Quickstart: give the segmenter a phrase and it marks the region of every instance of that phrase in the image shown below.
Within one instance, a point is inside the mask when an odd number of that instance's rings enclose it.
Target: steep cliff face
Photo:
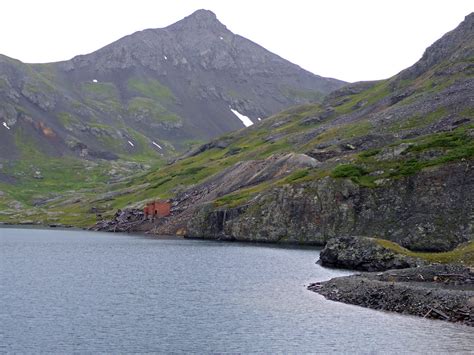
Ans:
[[[265,242],[286,242],[323,245],[329,238],[341,235],[358,235],[375,236],[393,241],[412,250],[426,250],[439,251],[452,249],[460,243],[470,240],[474,232],[474,162],[470,161],[427,170],[413,176],[385,182],[379,187],[362,187],[349,180],[341,180],[328,177],[313,182],[279,187],[260,194],[243,206],[231,208],[216,208],[210,205],[202,206],[187,225],[190,237],[230,240],[243,240]]]

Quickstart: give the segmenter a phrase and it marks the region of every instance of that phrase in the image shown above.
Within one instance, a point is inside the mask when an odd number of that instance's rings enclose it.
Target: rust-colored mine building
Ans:
[[[167,201],[152,201],[154,202],[150,202],[145,205],[144,210],[145,217],[153,216],[154,217],[165,217],[170,215],[171,204]]]

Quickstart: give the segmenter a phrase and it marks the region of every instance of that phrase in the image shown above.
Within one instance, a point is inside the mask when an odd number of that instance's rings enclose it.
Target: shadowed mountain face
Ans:
[[[193,143],[209,139],[223,133],[245,127],[235,112],[249,117],[254,123],[291,105],[318,101],[329,92],[342,86],[343,82],[314,75],[266,50],[258,45],[229,31],[210,11],[200,10],[180,21],[163,29],[148,29],[125,37],[91,54],[78,56],[68,61],[46,64],[26,64],[0,55],[0,159],[18,159],[27,157],[31,150],[50,156],[72,155],[91,158],[114,159],[118,156],[152,157],[162,154],[166,156],[186,148]]]

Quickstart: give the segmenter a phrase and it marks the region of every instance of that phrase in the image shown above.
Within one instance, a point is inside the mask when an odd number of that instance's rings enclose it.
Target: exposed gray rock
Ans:
[[[358,94],[368,89],[369,89],[381,81],[360,81],[362,82],[358,82],[346,85],[343,87],[334,91],[328,95],[328,99],[331,100],[337,99],[343,97],[350,95]]]
[[[208,150],[215,148],[223,149],[227,148],[230,143],[230,142],[224,139],[217,139],[219,140],[214,140],[208,143],[206,143],[188,151],[176,160],[175,161],[195,156]]]
[[[448,33],[434,43],[426,49],[421,59],[416,64],[402,72],[400,76],[400,80],[417,77],[436,65],[446,60],[459,61],[463,59],[474,57],[474,30],[474,12],[465,17],[465,20],[454,30]],[[460,47],[460,43],[468,43],[469,45]]]
[[[325,266],[343,268],[366,271],[382,271],[392,269],[400,269],[419,266],[426,264],[421,260],[409,257],[394,252],[379,245],[374,238],[355,236],[346,236],[329,239],[320,255],[320,259],[321,265]]]
[[[471,239],[474,233],[474,195],[469,192],[474,191],[474,170],[472,160],[460,163],[428,169],[413,176],[381,182],[380,187],[372,188],[360,186],[348,179],[335,179],[328,177],[312,182],[276,187],[258,194],[237,208],[216,207],[212,204],[202,205],[188,222],[189,236],[199,238],[222,239],[267,242],[283,242],[324,245],[328,239],[342,235],[376,236],[393,241],[411,250],[445,251]]]
[[[194,203],[209,201],[220,196],[225,195],[241,188],[248,187],[259,184],[264,181],[268,181],[286,176],[297,170],[317,167],[320,163],[315,159],[303,154],[289,153],[287,154],[275,154],[263,160],[250,160],[240,162],[222,171],[201,184],[192,188],[190,191],[186,191],[184,195],[188,196],[193,196]],[[176,199],[180,200],[184,197],[178,195]]]
[[[17,211],[23,209],[24,207],[24,206],[21,202],[17,201],[12,201],[8,203],[8,207],[12,209],[17,210]]]
[[[17,122],[18,113],[17,111],[13,105],[5,104],[7,105],[2,105],[0,108],[0,123],[1,125],[4,121],[10,128],[13,127]]]
[[[325,282],[320,282],[308,285],[308,289],[323,295],[328,299],[375,309],[383,310],[454,322],[460,322],[470,326],[474,326],[474,273],[465,267],[453,265],[432,265],[415,268],[387,271],[383,273],[367,273],[344,277],[335,278]]]
[[[46,152],[51,153],[51,145],[58,155],[73,155],[85,158],[111,159],[107,152],[115,156],[140,154],[145,147],[130,147],[126,138],[113,133],[113,129],[145,135],[151,145],[155,140],[163,149],[152,146],[158,156],[174,156],[174,149],[181,151],[187,147],[187,142],[197,140],[206,141],[224,133],[242,128],[242,122],[231,112],[231,108],[249,117],[254,123],[293,105],[310,102],[345,84],[341,81],[312,74],[227,29],[211,11],[199,10],[184,19],[165,28],[140,31],[120,39],[90,54],[78,56],[66,62],[30,65],[0,55],[0,117],[14,125],[20,113],[32,118],[31,126],[45,125],[55,132],[57,139],[49,139],[39,130],[25,130],[27,137]],[[88,154],[81,149],[68,150],[70,136],[88,147]],[[6,132],[0,131],[3,147],[19,152],[13,139],[5,139]],[[12,158],[12,152],[2,148],[0,158]]]
[[[410,143],[403,143],[396,146],[383,148],[383,151],[378,154],[377,155],[377,159],[380,160],[392,160],[407,151],[407,149],[414,145]]]

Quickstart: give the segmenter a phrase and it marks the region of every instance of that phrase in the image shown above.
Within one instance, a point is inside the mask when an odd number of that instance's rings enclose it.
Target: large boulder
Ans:
[[[378,244],[377,239],[373,238],[357,236],[344,236],[330,239],[320,254],[320,263],[324,266],[336,267],[366,271],[382,271],[392,269],[399,269],[419,266],[425,263],[421,260],[397,253]]]

